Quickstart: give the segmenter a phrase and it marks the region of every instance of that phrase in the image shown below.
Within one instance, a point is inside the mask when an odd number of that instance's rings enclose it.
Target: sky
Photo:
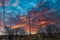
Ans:
[[[11,25],[12,28],[15,28],[23,25],[23,28],[26,30],[26,32],[29,32],[29,26],[28,26],[29,24],[28,24],[29,22],[28,22],[28,18],[25,17],[29,16],[30,15],[30,17],[32,17],[32,19],[39,19],[41,17],[42,20],[44,19],[45,20],[45,16],[47,17],[46,19],[47,19],[48,22],[45,22],[45,21],[41,21],[41,25],[42,23],[50,23],[51,24],[50,22],[51,22],[52,19],[54,22],[52,24],[55,24],[57,22],[57,23],[59,22],[60,23],[60,21],[59,21],[60,19],[59,18],[60,18],[60,0],[4,0],[4,4],[3,4],[3,0],[0,0],[0,23],[1,23],[1,21],[5,21],[5,23],[3,23],[9,27]],[[32,34],[36,33],[38,29],[35,28],[35,27],[31,28]],[[31,15],[29,13],[32,13]],[[39,15],[39,16],[36,16],[36,15]],[[4,17],[4,19],[2,19]],[[4,6],[4,9],[3,9]],[[45,15],[45,16],[42,15]],[[36,27],[39,28],[39,27]],[[3,11],[5,11],[3,12]],[[35,13],[36,12],[36,14]],[[40,14],[42,14],[40,15]],[[5,15],[3,16],[3,15]],[[23,19],[21,20],[21,19]],[[55,21],[57,21],[55,22]],[[26,25],[24,26],[24,25]],[[34,14],[33,13],[34,13]],[[38,14],[39,13],[39,14]],[[20,16],[21,16],[21,17]],[[57,20],[56,20],[57,19]],[[35,24],[36,25],[36,24]],[[26,27],[25,26],[26,26]],[[43,28],[43,27],[42,27]],[[27,30],[28,30],[28,31]]]

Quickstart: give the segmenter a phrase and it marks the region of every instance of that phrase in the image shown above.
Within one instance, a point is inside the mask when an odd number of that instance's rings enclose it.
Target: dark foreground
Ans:
[[[60,40],[60,33],[52,33],[54,34],[48,33],[50,34],[45,33],[41,33],[41,34],[29,35],[22,35],[24,36],[20,35],[2,35],[0,36],[0,40]]]

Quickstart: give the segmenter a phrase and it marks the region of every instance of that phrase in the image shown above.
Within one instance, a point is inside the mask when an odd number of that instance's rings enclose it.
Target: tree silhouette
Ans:
[[[54,40],[57,33],[57,29],[56,26],[51,24],[50,25],[47,25],[46,30],[47,31],[47,36],[48,38],[46,38],[52,40],[53,39]],[[51,38],[53,38],[51,39]]]
[[[56,33],[57,31],[57,29],[55,25],[47,25],[46,29],[47,33]]]
[[[26,32],[25,31],[22,27],[20,28],[18,28],[13,30],[15,35],[25,35]]]

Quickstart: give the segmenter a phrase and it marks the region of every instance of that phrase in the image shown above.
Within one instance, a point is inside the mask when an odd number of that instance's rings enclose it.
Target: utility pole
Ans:
[[[30,21],[30,17],[29,20],[29,30],[31,36],[31,30]]]

